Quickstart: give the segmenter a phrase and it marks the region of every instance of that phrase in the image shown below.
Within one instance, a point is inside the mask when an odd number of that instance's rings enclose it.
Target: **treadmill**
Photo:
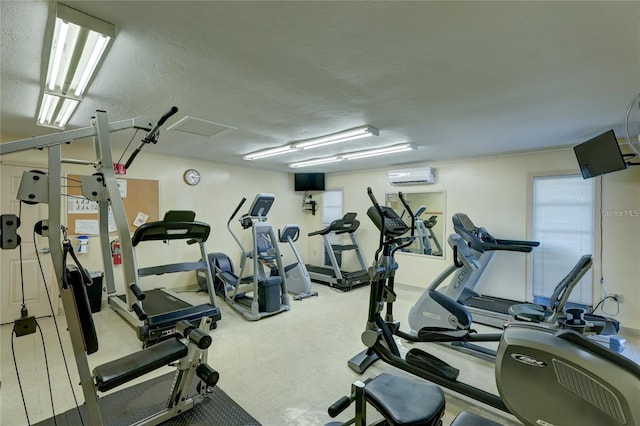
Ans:
[[[455,232],[462,236],[472,247],[480,245],[484,251],[479,257],[480,267],[475,271],[466,271],[457,275],[455,283],[451,283],[447,288],[445,294],[467,307],[473,318],[474,322],[500,328],[510,319],[509,309],[512,305],[524,303],[519,301],[480,294],[474,291],[475,287],[497,250],[529,253],[541,243],[533,241],[495,239],[484,227],[477,227],[465,213],[455,213],[452,218]]]
[[[330,225],[323,229],[308,234],[308,236],[313,236],[318,235],[322,236],[324,249],[329,258],[330,265],[326,266],[305,265],[312,281],[328,285],[343,291],[348,291],[354,287],[369,284],[369,278],[368,270],[356,239],[355,232],[359,227],[360,223],[356,218],[357,213],[346,213],[343,218],[333,221]],[[355,251],[360,266],[360,270],[351,272],[343,271],[340,263],[337,258],[336,253],[343,253],[348,251]],[[351,244],[331,244],[329,238],[331,234],[342,236],[347,233],[351,240]]]
[[[168,211],[162,221],[145,223],[137,228],[132,237],[133,258],[136,263],[135,251],[142,242],[155,241],[169,242],[182,239],[188,245],[197,244],[201,260],[194,262],[187,262],[153,266],[135,269],[135,282],[129,286],[132,293],[135,297],[130,310],[126,295],[117,295],[113,282],[107,284],[108,300],[110,306],[136,329],[138,338],[143,342],[143,347],[147,347],[172,336],[176,333],[175,326],[181,319],[197,324],[202,317],[209,317],[213,320],[211,328],[215,328],[217,322],[222,317],[216,302],[213,286],[213,279],[205,245],[210,233],[210,226],[206,223],[195,221],[195,213],[190,211]],[[142,291],[140,285],[140,278],[161,275],[168,273],[189,272],[200,271],[204,272],[209,293],[209,303],[194,306],[182,299],[179,294],[164,288],[158,288]],[[181,250],[177,245],[171,248]]]
[[[455,232],[461,235],[470,245],[472,249],[480,244],[485,251],[479,258],[480,268],[476,271],[471,272],[463,266],[443,293],[466,306],[471,314],[474,322],[500,328],[513,316],[535,318],[542,323],[548,315],[556,315],[565,308],[569,294],[582,277],[592,266],[591,255],[584,255],[567,275],[559,283],[550,297],[546,307],[540,305],[480,294],[473,290],[496,250],[514,251],[528,253],[535,247],[539,246],[539,242],[531,241],[494,239],[483,227],[476,227],[466,214],[458,213],[453,215],[453,221]],[[603,323],[603,328],[599,333],[601,341],[616,351],[624,345],[616,335],[620,328],[620,322],[614,319],[591,313],[584,313],[581,319],[590,322],[599,322]],[[562,296],[562,303],[556,305]]]

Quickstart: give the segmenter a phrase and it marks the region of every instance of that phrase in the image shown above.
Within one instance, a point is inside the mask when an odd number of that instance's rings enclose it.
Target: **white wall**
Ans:
[[[395,187],[388,184],[386,169],[327,175],[327,188],[344,189],[344,212],[357,212],[361,223],[357,236],[367,264],[371,264],[378,241],[378,232],[365,215],[371,203],[365,191],[371,185],[378,200],[384,201],[384,194],[401,190],[407,192],[446,191],[446,215],[449,219],[454,212],[466,212],[477,225],[486,227],[496,238],[527,239],[528,191],[530,176],[537,173],[577,171],[573,150],[567,149],[555,151],[450,162],[424,164],[437,168],[437,180],[434,185]],[[322,242],[320,237],[306,238],[307,233],[320,228],[322,218],[303,214],[301,206],[302,194],[293,192],[292,177],[288,174],[187,159],[154,155],[150,149],[141,154],[128,173],[128,177],[160,180],[160,213],[170,209],[190,209],[197,212],[197,218],[212,225],[212,236],[207,244],[209,252],[218,251],[227,252],[237,264],[240,251],[226,229],[226,221],[243,195],[248,199],[244,212],[257,192],[270,192],[276,194],[276,201],[269,215],[270,222],[278,229],[288,223],[300,223],[301,237],[297,245],[302,257],[311,263],[319,262]],[[604,240],[603,268],[608,292],[621,293],[624,297],[618,317],[626,327],[640,331],[640,286],[637,278],[640,274],[640,218],[632,213],[640,209],[640,167],[604,176],[603,210],[611,213],[603,218]],[[525,299],[526,265],[525,256],[518,253],[498,253],[477,289],[515,299]],[[444,259],[408,254],[398,254],[397,282],[425,288],[451,261],[451,251],[444,240],[447,251]],[[190,254],[175,244],[170,251],[140,252],[141,261],[159,264],[193,259]],[[33,165],[46,164],[45,155],[37,150],[2,156],[1,162]],[[196,168],[202,173],[202,181],[197,187],[190,187],[183,183],[182,174],[186,168]],[[91,156],[90,147],[74,144],[64,147],[64,157],[82,158]],[[89,269],[103,269],[96,240],[84,261]],[[185,285],[184,279],[160,277],[157,285],[180,287]],[[65,172],[90,174],[92,170],[76,166],[65,166]],[[287,246],[281,246],[286,262],[294,261]],[[234,229],[243,234],[243,242],[247,241],[248,233],[234,223]],[[452,232],[450,220],[446,221],[445,236]],[[181,259],[181,253],[189,254],[188,258]]]
[[[575,157],[571,149],[544,152],[450,162],[424,164],[437,168],[437,182],[432,185],[395,187],[388,184],[387,169],[334,174],[328,176],[328,187],[344,187],[344,211],[356,211],[362,223],[357,235],[367,262],[371,263],[378,244],[379,233],[365,215],[371,203],[365,192],[370,185],[381,204],[385,193],[399,191],[414,192],[446,190],[446,236],[452,232],[451,215],[457,212],[467,213],[477,226],[485,226],[496,238],[515,239],[527,239],[528,221],[528,188],[531,175],[539,173],[577,171]],[[608,216],[603,219],[604,242],[603,265],[607,291],[624,294],[618,317],[626,327],[640,331],[640,286],[637,278],[640,274],[640,218],[632,213],[640,209],[640,167],[604,176],[603,210],[632,211],[631,216]],[[488,293],[521,300],[526,299],[526,256],[519,253],[498,252],[477,288]],[[451,250],[445,242],[447,250],[445,259],[398,253],[399,268],[396,275],[396,282],[425,288],[451,261]],[[568,272],[573,265],[567,265]]]
[[[212,231],[206,244],[208,252],[220,251],[229,255],[235,265],[239,263],[240,249],[227,230],[227,221],[243,196],[247,199],[236,219],[248,210],[256,194],[260,192],[275,193],[276,200],[268,216],[269,222],[273,225],[276,232],[286,224],[297,223],[303,228],[298,248],[303,258],[306,254],[306,235],[308,231],[304,226],[306,218],[301,208],[302,196],[294,192],[292,178],[289,174],[250,168],[238,167],[191,159],[154,155],[150,146],[138,156],[125,177],[159,180],[159,207],[160,217],[169,209],[195,210],[196,219],[210,224]],[[179,241],[172,241],[168,246],[159,242],[141,244],[137,250],[138,266],[142,267],[184,261],[196,261],[199,257],[197,246],[189,246]],[[166,287],[179,289],[195,283],[195,274],[173,274],[157,277],[150,277],[143,280],[143,287]],[[2,156],[1,163],[46,167],[46,156],[43,151],[29,151]],[[84,266],[91,270],[103,270],[98,236],[90,239],[90,253],[79,257]],[[63,147],[63,158],[93,159],[91,144],[80,142]],[[200,171],[202,178],[199,185],[192,187],[185,184],[182,177],[186,168],[194,168]],[[250,232],[241,228],[235,219],[231,226],[248,250],[251,246]],[[74,165],[63,165],[63,173],[92,174],[94,168]],[[287,243],[281,244],[280,248],[286,264],[296,261]],[[116,266],[116,283],[120,292],[122,287],[121,266]],[[66,210],[61,217],[66,218]],[[110,239],[116,238],[115,233]]]

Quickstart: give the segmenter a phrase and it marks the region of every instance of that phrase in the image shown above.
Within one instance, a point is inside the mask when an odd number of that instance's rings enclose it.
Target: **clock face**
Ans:
[[[190,185],[196,185],[200,182],[200,178],[201,178],[200,174],[197,170],[193,169],[190,169],[186,170],[183,177],[185,182]]]

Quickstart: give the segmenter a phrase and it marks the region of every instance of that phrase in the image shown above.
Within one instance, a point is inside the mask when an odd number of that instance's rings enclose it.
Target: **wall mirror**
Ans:
[[[402,251],[429,256],[444,258],[445,248],[445,219],[446,195],[445,191],[433,192],[411,193],[402,192],[416,219],[415,221],[414,242],[409,246]],[[409,226],[411,222],[411,218],[399,198],[397,193],[390,193],[385,196],[385,205],[395,210]]]

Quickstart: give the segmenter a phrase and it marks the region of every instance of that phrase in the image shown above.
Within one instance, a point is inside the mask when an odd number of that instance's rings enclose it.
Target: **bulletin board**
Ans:
[[[142,219],[146,222],[159,221],[159,181],[153,180],[126,178],[118,178],[119,183],[123,183],[122,187],[126,189],[126,196],[122,197],[130,232],[134,232],[136,228],[134,221]],[[82,196],[80,184],[80,175],[67,174],[67,194],[71,196],[67,198],[67,225],[70,235],[86,234],[90,235],[95,234],[92,230],[99,219],[97,202],[90,201]]]

